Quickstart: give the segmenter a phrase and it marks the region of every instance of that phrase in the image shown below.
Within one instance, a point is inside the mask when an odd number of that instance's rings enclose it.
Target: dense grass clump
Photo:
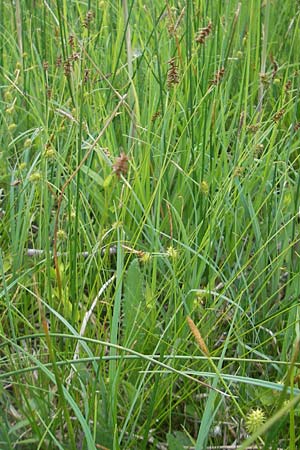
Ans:
[[[42,449],[160,449],[259,448],[299,449],[300,383],[299,363],[300,227],[300,180],[299,169],[300,128],[299,85],[300,2],[292,0],[205,1],[201,0],[82,0],[0,0],[0,262],[0,449]]]

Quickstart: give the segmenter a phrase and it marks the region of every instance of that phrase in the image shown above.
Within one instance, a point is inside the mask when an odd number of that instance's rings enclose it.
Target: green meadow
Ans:
[[[300,116],[300,0],[0,0],[0,450],[121,450],[300,449],[300,443]]]

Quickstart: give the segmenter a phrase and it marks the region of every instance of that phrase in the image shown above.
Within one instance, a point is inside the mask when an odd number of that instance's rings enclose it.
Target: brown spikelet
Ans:
[[[190,316],[187,316],[187,322],[192,333],[193,334],[196,341],[202,352],[207,356],[209,356],[209,351],[199,331],[194,322]]]
[[[48,61],[44,60],[43,63],[43,68],[45,72],[47,72],[49,68],[49,64]]]
[[[292,86],[292,84],[291,80],[288,80],[285,85],[285,90],[286,92],[290,90]]]
[[[56,67],[61,67],[62,63],[62,57],[59,55],[56,60],[56,64],[55,62]]]
[[[72,64],[70,58],[68,58],[64,63],[64,72],[65,76],[69,76],[71,74],[72,68]]]
[[[89,79],[89,69],[84,69],[84,83],[87,83]]]
[[[160,113],[162,112],[158,111],[154,113],[151,118],[151,122],[155,122],[155,120],[162,114]]]
[[[74,61],[78,61],[80,58],[80,53],[78,52],[73,52],[71,56],[70,55],[70,60]]]
[[[251,133],[256,133],[259,129],[259,125],[257,124],[254,124],[250,125],[247,127],[249,131],[253,132]]]
[[[178,67],[176,63],[176,58],[174,57],[168,61],[169,67],[167,77],[167,84],[169,88],[173,86],[174,85],[179,83],[179,74]]]
[[[244,111],[242,112],[241,112],[239,120],[238,130],[238,134],[240,134],[242,129],[244,125],[245,119],[245,115]]]
[[[210,85],[218,85],[222,79],[224,75],[225,71],[224,67],[221,68],[221,69],[216,72],[213,80],[211,80]]]
[[[277,73],[279,66],[277,62],[273,57],[271,54],[271,62],[273,67],[272,74],[272,79],[273,81]]]
[[[173,36],[175,33],[174,28],[175,30],[174,24],[170,23],[167,27],[168,32],[170,36]]]
[[[297,122],[294,126],[294,131],[298,131],[300,128],[300,122]]]
[[[295,376],[294,380],[294,384],[296,384],[296,382],[299,388],[300,386],[300,374],[299,373]]]
[[[265,85],[268,85],[269,83],[269,77],[267,73],[261,72],[259,75],[261,83]]]
[[[126,175],[128,171],[128,161],[129,159],[127,155],[123,152],[122,152],[119,157],[117,157],[113,166],[113,170],[116,174],[118,178],[119,177],[122,175]]]
[[[283,116],[285,112],[285,109],[283,108],[279,110],[273,117],[274,122],[276,122],[276,123],[280,121],[280,120]]]
[[[195,40],[198,44],[203,44],[205,43],[205,39],[211,34],[212,28],[212,22],[210,21],[206,27],[199,29],[196,35]]]
[[[88,29],[90,24],[94,17],[94,12],[90,10],[87,13],[85,18],[83,22],[83,26]]]
[[[111,158],[111,154],[108,148],[102,148],[103,153],[109,158]]]
[[[68,40],[68,42],[71,48],[74,49],[75,45],[75,39],[74,35],[70,34]]]
[[[46,94],[48,99],[51,99],[52,95],[52,91],[51,86],[50,88],[47,84],[46,89]]]

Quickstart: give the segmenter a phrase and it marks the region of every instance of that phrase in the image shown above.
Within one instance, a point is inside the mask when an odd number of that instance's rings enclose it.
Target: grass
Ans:
[[[300,63],[298,54],[300,5],[297,1],[264,0],[206,2],[202,0],[170,1],[16,0],[14,8],[9,0],[0,3],[0,189],[0,312],[1,316],[0,335],[0,448],[21,450],[40,449],[205,449],[248,448],[297,449],[299,445],[299,297],[300,293],[299,232]]]

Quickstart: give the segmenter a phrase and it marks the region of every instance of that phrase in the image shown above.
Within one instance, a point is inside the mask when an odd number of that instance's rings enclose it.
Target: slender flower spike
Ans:
[[[204,354],[204,355],[209,356],[209,351],[206,345],[204,340],[201,335],[200,332],[194,322],[190,316],[187,316],[186,319],[189,327],[191,331],[194,336],[196,342],[201,350]]]

